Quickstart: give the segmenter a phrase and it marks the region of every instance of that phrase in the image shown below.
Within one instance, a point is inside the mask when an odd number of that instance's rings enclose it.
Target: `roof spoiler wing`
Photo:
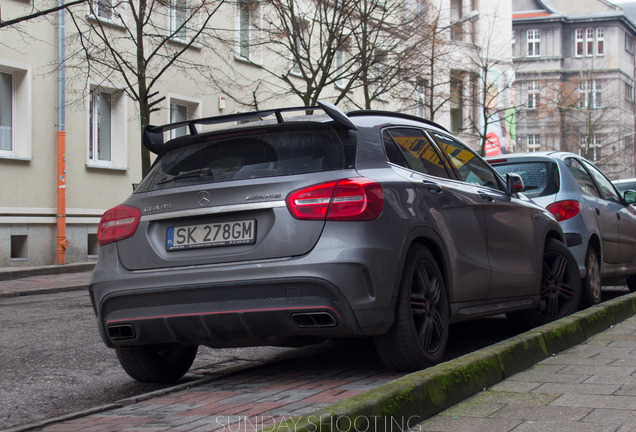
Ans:
[[[357,130],[357,126],[347,117],[347,115],[334,105],[330,103],[322,101],[318,101],[317,106],[303,107],[295,107],[275,109],[233,114],[196,119],[163,125],[162,126],[146,125],[142,133],[142,143],[148,150],[156,154],[160,153],[166,148],[164,140],[164,132],[184,127],[188,127],[190,137],[199,133],[196,125],[208,125],[255,120],[274,115],[279,124],[285,122],[282,113],[296,111],[303,111],[307,112],[319,109],[323,111],[338,124],[350,130]]]

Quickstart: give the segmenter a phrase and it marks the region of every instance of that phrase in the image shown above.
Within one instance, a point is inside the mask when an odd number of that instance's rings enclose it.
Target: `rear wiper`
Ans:
[[[205,167],[207,168],[202,168],[188,171],[184,171],[172,176],[167,177],[157,182],[157,184],[162,184],[168,182],[175,181],[180,179],[200,177],[212,177],[213,173],[209,167]]]

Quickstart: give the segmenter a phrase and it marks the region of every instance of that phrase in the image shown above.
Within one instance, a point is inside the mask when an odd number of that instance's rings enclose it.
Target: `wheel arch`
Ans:
[[[449,304],[453,302],[453,294],[452,285],[453,287],[452,268],[447,249],[441,238],[434,230],[426,228],[421,228],[413,231],[405,244],[400,261],[400,271],[395,286],[399,288],[406,259],[409,252],[413,245],[418,244],[427,248],[436,260],[444,278],[444,283],[448,298]],[[394,292],[393,304],[396,301],[398,288]]]

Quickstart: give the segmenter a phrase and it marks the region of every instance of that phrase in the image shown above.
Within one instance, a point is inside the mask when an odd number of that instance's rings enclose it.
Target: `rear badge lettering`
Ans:
[[[161,204],[152,206],[147,206],[143,208],[144,213],[148,213],[158,211],[164,210],[168,210],[172,208],[172,203],[163,203],[165,204]]]
[[[282,197],[282,195],[280,194],[268,194],[266,195],[251,195],[246,197],[245,199],[246,201],[259,200],[265,200],[278,199]]]

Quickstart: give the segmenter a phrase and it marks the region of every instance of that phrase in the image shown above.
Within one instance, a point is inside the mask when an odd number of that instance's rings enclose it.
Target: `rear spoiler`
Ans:
[[[357,130],[357,126],[348,118],[346,114],[332,104],[324,101],[318,101],[316,106],[283,108],[225,115],[185,121],[158,126],[150,125],[146,125],[142,133],[142,143],[148,150],[156,154],[160,153],[167,148],[164,142],[164,132],[184,127],[188,127],[189,136],[199,135],[197,125],[209,125],[253,120],[271,116],[275,116],[277,123],[280,124],[285,122],[282,113],[286,112],[301,111],[312,111],[318,109],[322,110],[334,121],[347,129],[353,130]]]

